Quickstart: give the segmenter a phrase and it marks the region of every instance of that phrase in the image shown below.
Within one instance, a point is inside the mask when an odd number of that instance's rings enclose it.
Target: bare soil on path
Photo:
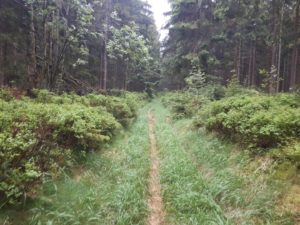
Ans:
[[[164,210],[163,201],[161,193],[161,188],[159,172],[159,154],[156,141],[155,132],[155,121],[154,116],[152,112],[149,112],[148,115],[149,138],[150,142],[150,159],[151,167],[150,165],[149,187],[149,196],[148,203],[150,211],[150,214],[148,220],[148,225],[163,225],[164,223],[165,214]]]

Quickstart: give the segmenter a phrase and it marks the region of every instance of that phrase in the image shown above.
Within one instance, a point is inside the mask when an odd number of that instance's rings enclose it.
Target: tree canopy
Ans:
[[[299,0],[257,0],[253,1],[243,0],[170,0],[171,7],[170,20],[167,26],[169,30],[169,35],[164,44],[164,74],[167,75],[164,84],[176,88],[183,88],[185,84],[185,78],[189,76],[192,69],[196,66],[209,77],[213,76],[218,78],[225,85],[233,75],[237,76],[240,83],[249,87],[258,87],[270,92],[287,91],[295,88],[300,82],[300,70],[299,53],[300,33]]]
[[[154,19],[149,5],[141,0],[128,0],[124,1],[112,0],[13,0],[2,0],[0,6],[0,85],[10,86],[15,85],[24,88],[46,88],[53,91],[76,91],[80,92],[98,89],[117,88],[122,89],[135,88],[135,85],[128,85],[139,76],[144,77],[141,81],[143,86],[146,80],[145,76],[155,77],[159,70],[158,64],[159,58],[159,36],[155,26]],[[123,67],[128,63],[128,69],[124,71]]]

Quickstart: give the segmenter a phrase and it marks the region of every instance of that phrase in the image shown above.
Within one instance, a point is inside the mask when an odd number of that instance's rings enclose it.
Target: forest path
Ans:
[[[87,154],[74,174],[65,173],[61,179],[48,182],[43,186],[39,197],[22,209],[10,209],[0,212],[0,224],[11,225],[47,224],[64,225],[80,224],[85,225],[160,225],[164,224],[175,225],[208,225],[253,224],[291,225],[298,224],[288,218],[275,212],[277,187],[269,181],[267,172],[255,173],[259,165],[253,163],[249,157],[241,151],[235,151],[233,147],[202,131],[193,129],[192,119],[173,120],[171,112],[163,106],[159,99],[155,99],[141,110],[135,122],[128,130],[123,131],[116,140],[101,151]]]
[[[276,211],[276,197],[278,193],[279,187],[269,179],[269,174],[263,171],[257,173],[257,170],[263,162],[255,161],[246,153],[229,143],[223,141],[212,135],[207,134],[204,130],[194,129],[193,123],[193,119],[172,119],[172,114],[162,103],[159,99],[155,99],[151,104],[151,111],[155,116],[155,129],[156,145],[159,150],[159,173],[162,199],[164,206],[165,217],[164,220],[165,224],[180,225],[206,225],[213,224],[218,225],[241,224],[253,224],[257,225],[268,224],[278,224],[292,225],[296,224],[288,215],[280,214]],[[153,119],[150,114],[150,121]]]
[[[128,128],[124,130],[114,139],[113,143],[108,144],[98,151],[92,152],[82,156],[72,173],[66,172],[57,181],[50,180],[42,186],[38,198],[22,207],[4,210],[0,209],[0,225],[22,225],[41,224],[72,225],[76,224],[81,225],[146,225],[150,211],[148,205],[149,191],[150,155],[150,146],[147,114],[152,104],[148,104],[139,111],[138,116],[134,123]]]
[[[150,211],[148,222],[149,225],[160,225],[164,224],[164,215],[165,217],[163,202],[161,194],[161,190],[159,170],[160,165],[159,162],[159,154],[156,141],[155,132],[155,120],[154,115],[152,112],[148,112],[148,125],[149,129],[150,151],[150,163],[149,190],[149,194],[150,194],[148,202]]]

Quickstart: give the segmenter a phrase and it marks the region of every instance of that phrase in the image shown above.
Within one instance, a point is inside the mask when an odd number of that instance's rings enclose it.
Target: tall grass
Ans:
[[[147,153],[149,149],[146,110],[145,108],[140,114],[141,115],[131,129],[120,138],[111,146],[99,153],[91,153],[86,156],[85,162],[82,168],[78,170],[74,176],[67,174],[57,182],[50,181],[44,185],[41,191],[43,195],[36,201],[22,210],[1,212],[0,217],[0,224],[6,220],[6,224],[37,224],[74,225],[78,224],[83,225],[103,224],[107,225],[112,224],[116,225],[143,224],[148,214],[147,203],[147,192],[149,165],[149,156]]]
[[[153,109],[156,111],[157,125],[157,136],[162,158],[161,167],[161,180],[163,188],[164,198],[170,224],[216,224],[220,225],[225,224],[254,225],[263,224],[274,224],[290,225],[295,224],[288,215],[281,215],[277,213],[275,207],[276,203],[276,199],[281,192],[281,188],[278,183],[268,178],[271,177],[272,169],[265,171],[256,170],[259,166],[257,162],[253,164],[253,160],[244,152],[235,150],[233,146],[212,136],[207,135],[204,131],[192,129],[191,120],[187,119],[183,119],[175,122],[170,120],[170,115],[168,111],[162,107],[160,103],[156,102]]]
[[[200,173],[198,173],[197,167],[193,164],[187,154],[183,150],[182,146],[179,139],[182,138],[177,136],[174,129],[171,124],[167,122],[168,112],[157,102],[156,102],[153,109],[155,111],[157,135],[158,143],[161,155],[161,180],[165,205],[167,213],[167,220],[169,224],[186,224],[184,225],[213,224],[220,225],[229,223],[224,211],[213,197],[204,179]]]

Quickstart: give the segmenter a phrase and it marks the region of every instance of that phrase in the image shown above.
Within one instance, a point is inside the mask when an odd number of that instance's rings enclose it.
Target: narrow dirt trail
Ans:
[[[151,163],[149,179],[149,191],[150,195],[148,201],[149,208],[150,210],[150,214],[148,220],[148,225],[160,225],[164,224],[165,213],[164,210],[163,201],[161,193],[161,187],[159,175],[159,155],[156,141],[155,132],[155,121],[154,116],[152,112],[149,112],[148,115],[149,138],[150,142],[150,163]]]

